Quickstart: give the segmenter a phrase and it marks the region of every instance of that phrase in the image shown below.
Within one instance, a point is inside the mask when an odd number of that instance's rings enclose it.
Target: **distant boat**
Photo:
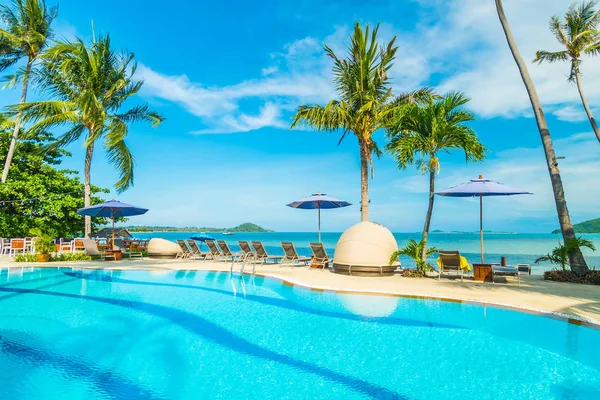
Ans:
[[[233,232],[225,231],[221,233],[223,234],[221,235],[234,235],[234,234]]]

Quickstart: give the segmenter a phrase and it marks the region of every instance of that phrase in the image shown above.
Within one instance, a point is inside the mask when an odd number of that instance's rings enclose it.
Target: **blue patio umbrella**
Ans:
[[[216,240],[212,237],[204,234],[198,234],[200,235],[192,236],[191,235],[190,239],[201,242],[200,245],[201,250],[202,248],[202,243],[206,242],[208,240]]]
[[[214,240],[214,238],[210,236],[202,234],[195,236],[191,236],[190,239],[198,241],[205,242],[208,240]]]
[[[112,245],[114,248],[114,226],[115,218],[132,216],[144,214],[149,210],[147,209],[134,206],[117,201],[113,199],[113,200],[104,203],[78,209],[77,213],[85,216],[111,218],[112,220]]]
[[[473,179],[467,182],[436,193],[434,193],[441,196],[456,197],[479,197],[480,209],[480,239],[481,263],[484,263],[484,250],[483,237],[482,214],[482,207],[483,203],[482,198],[486,196],[507,196],[525,194],[532,194],[532,193],[519,189],[511,187],[502,183],[496,182],[491,180],[485,179],[480,175],[478,179]]]
[[[286,205],[293,208],[306,209],[318,209],[318,241],[321,242],[321,234],[320,230],[321,224],[321,209],[330,209],[337,208],[346,207],[351,205],[351,203],[331,197],[323,193],[318,192],[306,198],[301,200],[295,201]]]

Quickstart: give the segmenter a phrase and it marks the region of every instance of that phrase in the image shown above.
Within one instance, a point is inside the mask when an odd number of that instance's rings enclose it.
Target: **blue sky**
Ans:
[[[132,126],[128,143],[136,158],[135,186],[118,197],[122,201],[151,208],[147,215],[130,220],[134,224],[231,227],[248,220],[278,231],[315,231],[316,215],[309,211],[289,209],[285,204],[319,191],[359,204],[359,162],[356,140],[350,136],[338,147],[338,134],[289,130],[290,118],[298,104],[323,103],[336,96],[331,86],[330,65],[322,50],[325,43],[342,54],[354,22],[381,23],[380,35],[383,42],[396,35],[399,48],[391,74],[394,89],[405,92],[428,84],[440,91],[461,90],[473,98],[470,106],[479,118],[472,125],[490,152],[487,162],[467,166],[460,152],[442,156],[438,187],[442,189],[481,175],[532,191],[535,195],[485,200],[486,229],[501,231],[548,232],[557,226],[554,204],[539,137],[522,82],[507,47],[492,3],[477,0],[349,1],[181,1],[117,1],[87,2],[83,8],[80,1],[62,0],[55,28],[58,36],[91,38],[91,20],[99,33],[110,33],[114,47],[134,52],[139,65],[138,76],[146,82],[137,101],[149,103],[168,118],[157,130],[143,125]],[[568,65],[537,66],[529,65],[545,108],[558,155],[567,157],[561,164],[571,216],[575,222],[600,216],[600,187],[597,176],[600,165],[600,149],[584,116],[576,88],[566,82]],[[370,181],[371,219],[400,232],[421,231],[427,204],[427,179],[412,168],[399,172],[389,154],[375,161],[375,179]],[[563,14],[569,2],[562,0],[505,0],[505,8],[524,57],[531,61],[537,49],[556,49],[558,45],[546,27],[551,14]],[[478,202],[471,199],[437,198],[431,229],[477,231],[478,227]],[[358,205],[323,213],[323,229],[338,232],[360,220]],[[584,84],[593,109],[600,100],[600,60],[583,61]],[[118,178],[100,150],[95,153],[92,169],[92,183],[110,188]],[[74,156],[63,163],[66,168],[83,169],[82,142],[70,146]],[[17,100],[17,91],[0,93],[0,101],[7,105]],[[375,137],[383,145],[383,133]]]

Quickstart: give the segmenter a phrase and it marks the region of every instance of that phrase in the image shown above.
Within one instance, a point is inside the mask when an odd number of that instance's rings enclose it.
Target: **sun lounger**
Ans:
[[[201,251],[198,246],[195,240],[189,239],[188,238],[187,243],[189,248],[192,255],[194,259],[198,259],[205,260],[206,258],[210,253],[206,253]]]
[[[461,276],[461,281],[463,281],[463,270],[461,267],[461,257],[459,251],[443,251],[441,250],[437,252],[440,260],[438,275],[438,281],[441,277],[442,273],[448,273],[453,271]]]
[[[282,259],[279,265],[281,266],[286,265],[291,265],[292,268],[302,262],[304,265],[308,265],[312,259],[311,257],[303,257],[299,256],[297,252],[293,243],[291,242],[280,242],[285,255]]]
[[[247,261],[256,259],[256,255],[250,245],[248,241],[238,241],[238,244],[240,248],[243,255],[244,262]]]
[[[310,245],[313,255],[312,264],[317,266],[321,266],[324,271],[325,266],[328,266],[331,261],[322,243],[316,243],[312,242]]]
[[[101,253],[98,249],[97,243],[94,240],[90,239],[82,239],[83,243],[82,243],[85,251],[87,255],[92,256],[96,256],[100,257],[101,260],[111,259],[116,260],[114,253],[112,254],[106,254],[102,252]]]
[[[194,257],[188,246],[185,242],[184,240],[176,240],[177,244],[180,246],[180,250],[178,254],[176,256],[177,259],[189,259],[194,258]]]
[[[492,283],[496,283],[494,277],[497,276],[512,276],[517,278],[518,284],[520,287],[520,281],[519,270],[517,267],[507,266],[492,266]]]
[[[255,251],[255,257],[252,274],[254,274],[256,265],[259,261],[262,264],[266,264],[270,260],[272,260],[272,263],[278,263],[284,256],[274,256],[268,255],[261,241],[252,241],[251,244]]]
[[[217,240],[217,243],[221,250],[222,256],[227,260],[231,259],[232,262],[235,262],[242,257],[243,253],[239,252],[233,253],[226,242],[227,241],[221,240]]]
[[[213,240],[206,240],[205,242],[209,248],[209,252],[207,256],[208,257],[215,261],[226,261],[228,257],[225,257],[221,251],[217,246],[216,242]]]

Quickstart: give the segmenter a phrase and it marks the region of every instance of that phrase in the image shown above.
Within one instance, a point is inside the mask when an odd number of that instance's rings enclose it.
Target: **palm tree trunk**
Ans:
[[[598,141],[600,142],[600,130],[593,116],[584,93],[579,70],[577,67],[576,77],[576,81],[578,89],[584,108]]]
[[[422,242],[423,244],[421,257],[424,263],[426,262],[427,248],[427,243],[428,233],[430,229],[430,225],[434,203],[435,181],[435,168],[430,167],[429,192],[429,203],[422,235]],[[430,163],[431,166],[431,160]]]
[[[530,76],[526,65],[521,56],[511,31],[503,9],[502,0],[495,0],[498,14],[501,23],[509,46],[520,72],[531,102],[536,119],[542,142],[552,185],[557,212],[563,238],[565,243],[574,238],[575,234],[568,210],[560,173],[553,146],[552,140],[538,95],[533,82]],[[580,275],[585,273],[589,270],[580,248],[575,248],[569,255],[569,260],[572,271]]]
[[[17,144],[18,136],[21,124],[22,115],[21,111],[16,115],[15,126],[9,148],[6,158],[2,174],[1,181],[2,183],[6,183],[8,177],[10,166],[12,162]],[[33,59],[29,58],[24,74],[23,79],[22,93],[21,95],[20,104],[25,103],[27,95],[29,79],[33,61]]]
[[[89,207],[91,204],[91,191],[90,176],[91,164],[93,153],[94,144],[93,142],[86,148],[86,152],[84,168],[84,207]],[[86,238],[90,237],[92,229],[91,220],[91,216],[84,216],[85,226],[85,231],[84,233]],[[91,131],[90,134],[91,137]]]
[[[369,150],[367,142],[363,140],[359,141],[360,151],[361,175],[361,221],[369,221],[369,207],[368,186],[369,164]]]

